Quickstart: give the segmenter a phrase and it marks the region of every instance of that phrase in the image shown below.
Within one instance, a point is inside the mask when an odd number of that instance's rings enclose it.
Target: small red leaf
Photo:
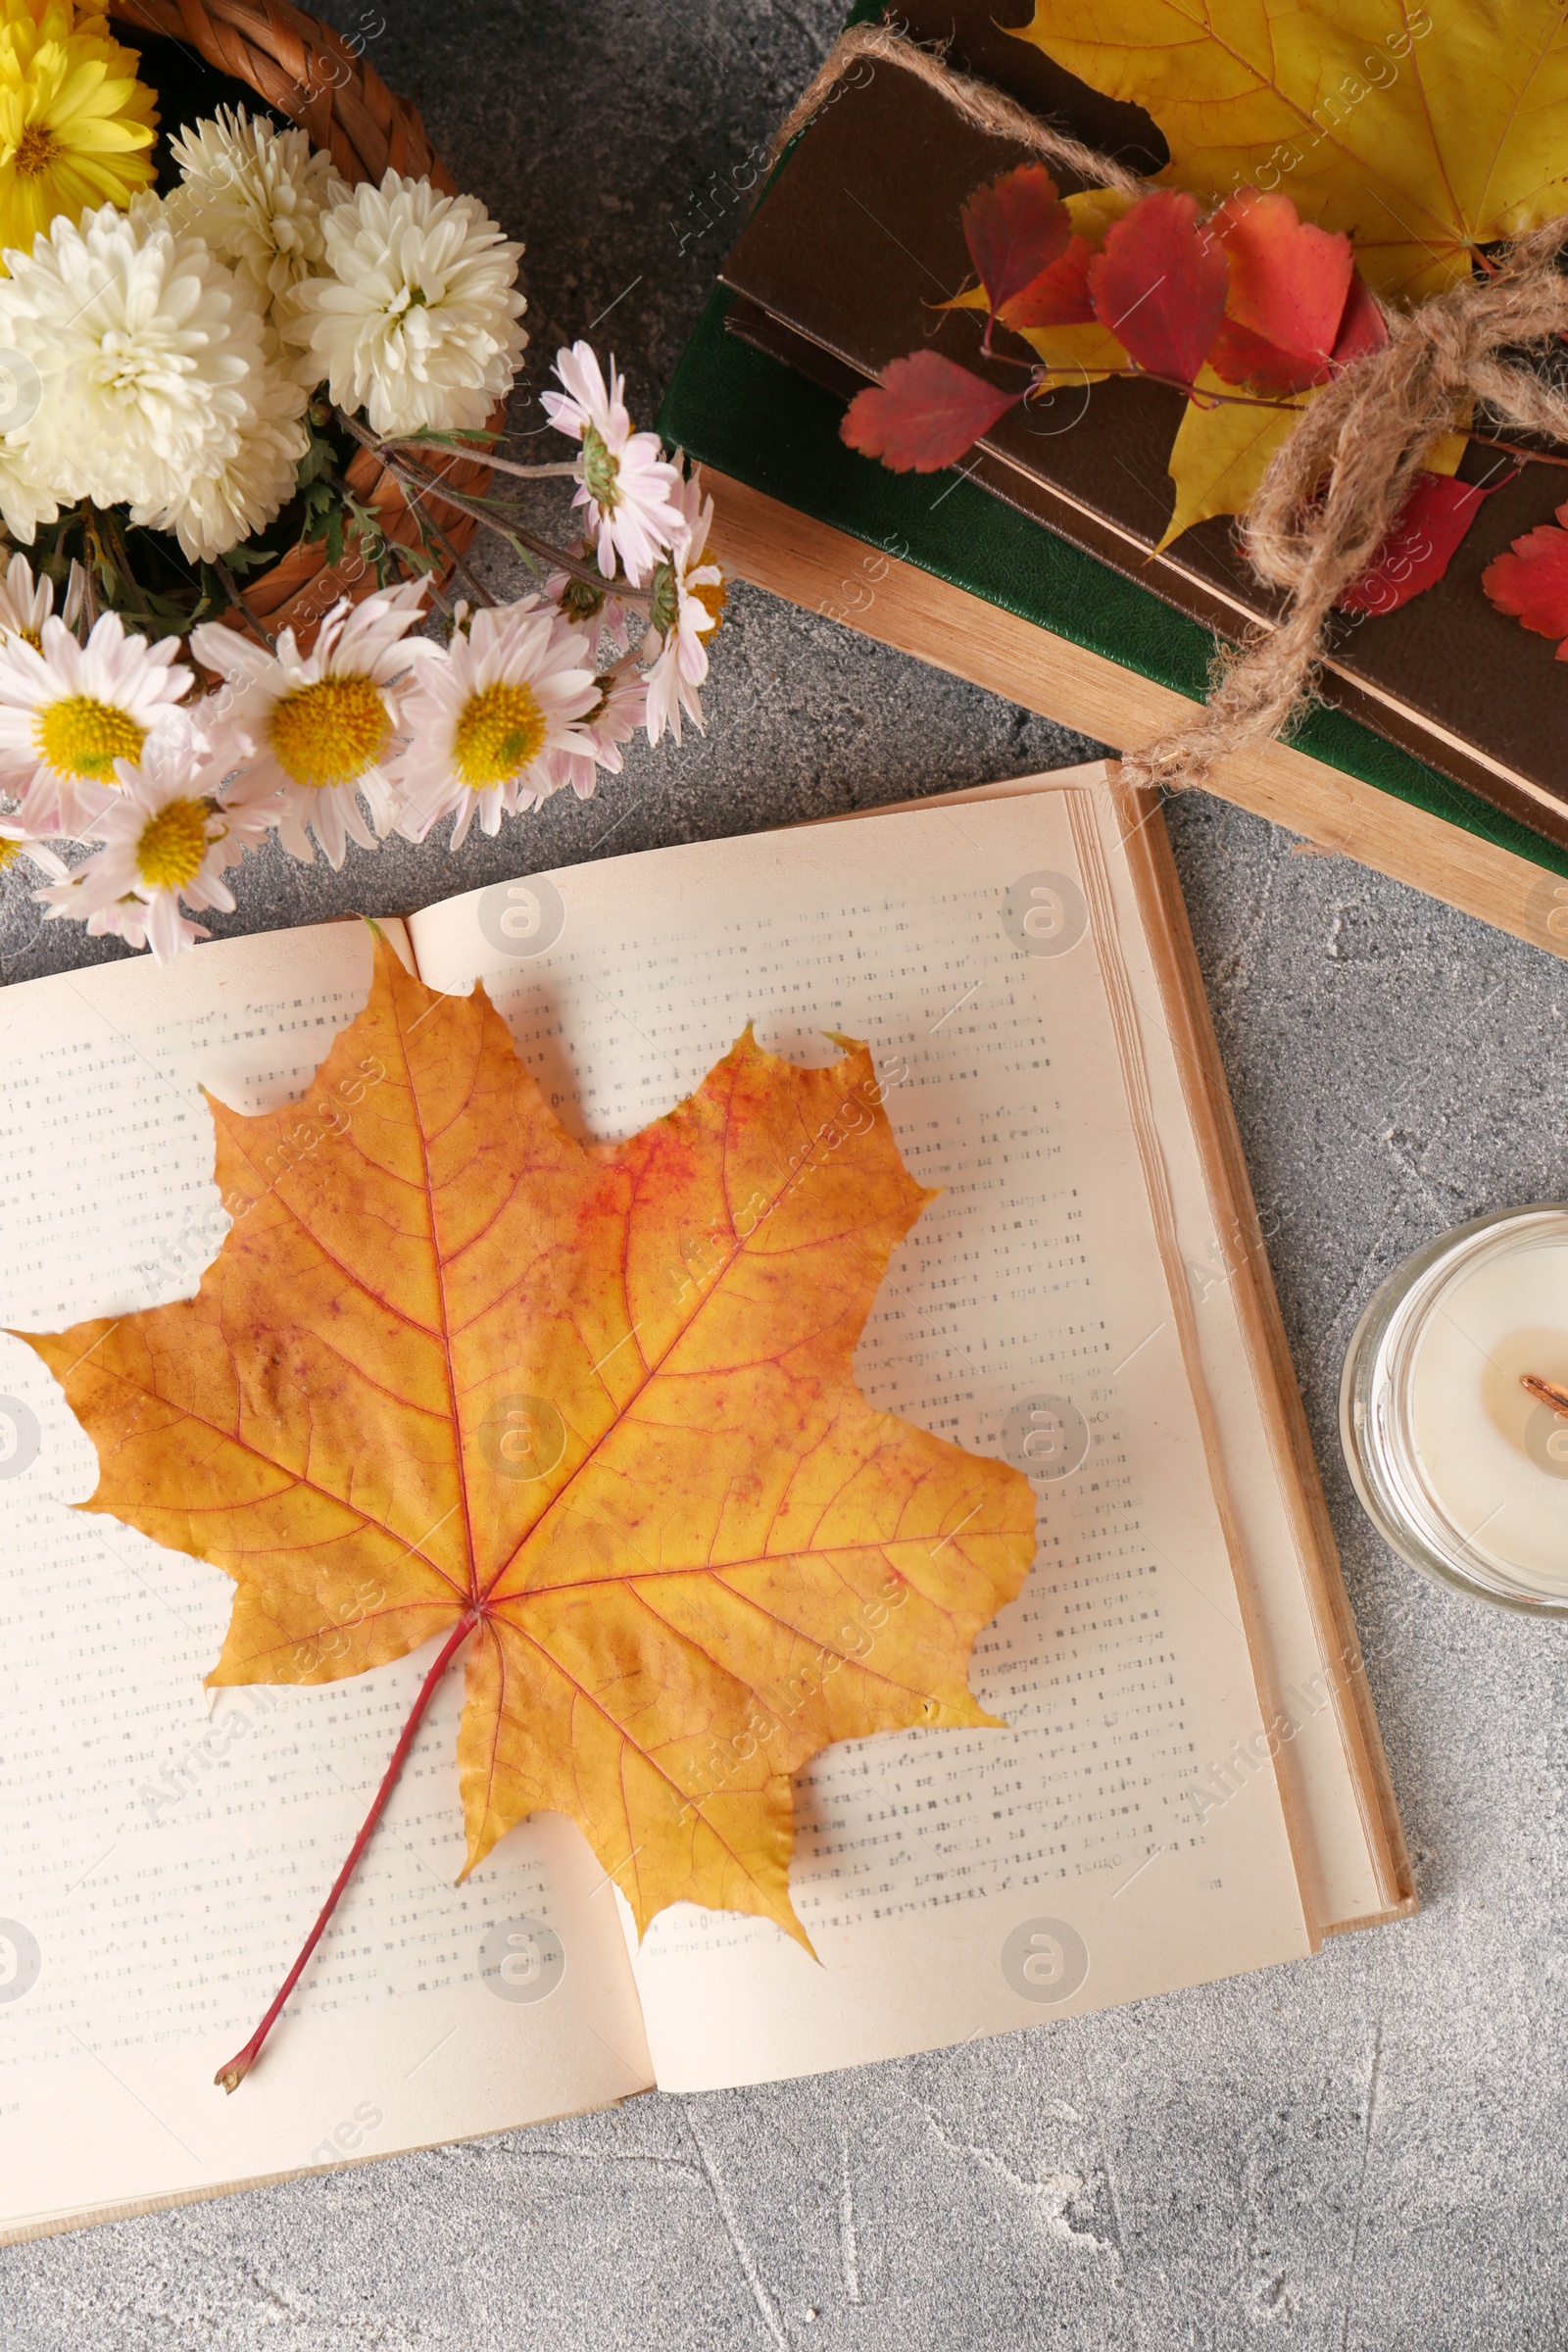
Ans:
[[[1482,576],[1482,588],[1496,609],[1517,618],[1526,629],[1559,641],[1558,659],[1568,658],[1568,504],[1557,510],[1557,523],[1542,525],[1513,541],[1511,549],[1494,558]]]
[[[1384,614],[1396,610],[1441,579],[1486,498],[1499,483],[1471,484],[1422,470],[1417,474],[1400,515],[1364,573],[1338,599],[1341,611]],[[1568,565],[1561,570],[1562,633],[1568,634]],[[1547,529],[1531,534],[1536,538],[1555,538],[1568,551],[1568,534]],[[1490,595],[1492,574],[1511,560],[1504,555],[1491,566],[1483,581]]]
[[[1374,350],[1385,347],[1389,340],[1387,324],[1377,302],[1357,271],[1352,277],[1339,330],[1331,357],[1336,371]]]
[[[1332,369],[1326,357],[1312,358],[1281,348],[1227,316],[1221,321],[1216,339],[1208,355],[1208,363],[1226,383],[1245,384],[1259,392],[1277,396],[1296,393],[1326,380]]]
[[[1000,390],[939,354],[927,350],[891,362],[880,383],[857,394],[839,427],[842,440],[851,448],[880,461],[893,471],[934,472],[955,464],[1008,410],[1024,397],[1024,391]]]
[[[1089,268],[1095,250],[1084,236],[1075,234],[1062,254],[1039,273],[1017,294],[998,310],[1004,324],[1016,331],[1089,322],[1096,314],[1089,290]]]
[[[1209,225],[1224,245],[1232,266],[1225,317],[1208,360],[1223,379],[1277,396],[1294,393],[1326,381],[1335,368],[1387,340],[1382,318],[1355,272],[1350,239],[1301,221],[1290,197],[1244,188],[1215,211]]]
[[[1227,320],[1279,350],[1324,366],[1332,355],[1348,295],[1354,265],[1349,237],[1301,222],[1292,199],[1284,193],[1263,194],[1246,187],[1222,204],[1211,218],[1210,229],[1224,245],[1231,266],[1226,307]]]
[[[1333,346],[1327,359],[1281,348],[1236,320],[1228,312],[1222,322],[1208,362],[1226,382],[1247,384],[1257,391],[1277,396],[1296,393],[1327,381],[1333,373],[1389,341],[1384,317],[1358,273],[1353,276]]]
[[[1137,365],[1151,372],[1192,383],[1214,339],[1224,309],[1230,268],[1223,245],[1200,227],[1199,202],[1190,194],[1160,190],[1145,198],[1107,231],[1103,252],[1090,264],[1089,284],[1097,317],[1122,343]]]
[[[985,288],[993,317],[1064,252],[1073,233],[1070,217],[1058,198],[1054,182],[1041,164],[1024,165],[974,191],[962,209],[962,227],[972,263]]]

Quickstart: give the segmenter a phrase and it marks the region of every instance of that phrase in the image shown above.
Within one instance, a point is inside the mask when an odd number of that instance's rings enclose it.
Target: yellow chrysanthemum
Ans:
[[[75,21],[63,0],[5,0],[0,16],[0,247],[31,251],[34,239],[62,212],[75,220],[84,209],[111,202],[122,208],[156,177],[150,155],[158,122],[154,92],[135,78],[137,57],[111,38],[101,15]]]

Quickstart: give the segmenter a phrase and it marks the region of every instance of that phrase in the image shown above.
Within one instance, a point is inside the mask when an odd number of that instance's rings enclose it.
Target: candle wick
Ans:
[[[1568,1419],[1568,1391],[1553,1383],[1532,1374],[1520,1375],[1520,1385],[1529,1395],[1548,1406],[1562,1418]]]

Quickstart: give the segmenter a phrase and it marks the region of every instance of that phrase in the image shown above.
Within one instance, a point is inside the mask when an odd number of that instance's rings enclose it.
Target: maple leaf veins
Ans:
[[[97,1446],[101,1480],[87,1504],[226,1571],[237,1591],[215,1684],[335,1681],[471,1629],[459,1760],[470,1870],[511,1827],[541,1808],[572,1817],[644,1926],[677,1899],[767,1916],[805,1942],[788,1895],[793,1772],[830,1741],[902,1727],[990,1724],[966,1686],[974,1635],[1019,1588],[1035,1551],[1033,1492],[1022,1476],[871,1407],[854,1383],[851,1355],[892,1253],[931,1196],[904,1169],[863,1045],[827,1069],[796,1068],[742,1037],[690,1099],[623,1144],[579,1146],[558,1122],[484,992],[442,998],[410,976],[378,934],[372,997],[322,1063],[321,1088],[384,1065],[340,1131],[299,1150],[300,1106],[251,1118],[214,1102],[219,1190],[236,1220],[193,1299],[31,1340]]]

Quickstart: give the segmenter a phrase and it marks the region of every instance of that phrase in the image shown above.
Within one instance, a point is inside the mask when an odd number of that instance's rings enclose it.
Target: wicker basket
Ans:
[[[382,176],[387,168],[428,179],[445,192],[456,192],[456,183],[432,149],[416,109],[392,94],[375,72],[329,26],[281,0],[108,0],[108,14],[121,23],[132,44],[135,33],[164,35],[197,51],[212,68],[252,87],[267,105],[300,124],[350,183]],[[357,601],[376,586],[374,568],[352,552],[331,566],[319,542],[296,547],[270,569],[245,580],[245,603],[271,633],[292,626],[302,649],[309,647],[324,614],[341,596]],[[421,536],[397,479],[368,451],[360,451],[344,476],[359,502],[375,513],[385,537],[417,548]],[[431,499],[425,509],[460,555],[477,528],[472,517]],[[457,490],[483,493],[493,477],[483,465],[460,460],[442,467]],[[248,634],[243,616],[232,612],[222,617]]]

